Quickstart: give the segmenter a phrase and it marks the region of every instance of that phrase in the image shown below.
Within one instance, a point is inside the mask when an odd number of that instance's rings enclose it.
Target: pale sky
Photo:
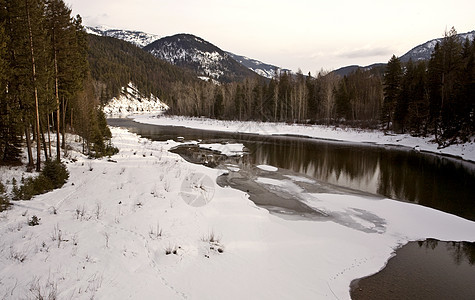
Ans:
[[[393,54],[400,56],[416,46],[431,39],[442,37],[445,31],[454,26],[459,33],[475,30],[475,0],[422,0],[379,1],[359,0],[295,0],[291,1],[275,0],[170,0],[64,0],[71,6],[74,15],[81,14],[84,24],[89,26],[104,25],[114,28],[142,31],[157,34],[163,37],[180,33],[190,33],[205,39],[222,49],[295,71],[299,68],[305,73],[311,72],[314,74],[322,69],[331,70],[354,64],[363,66],[379,62],[387,62]]]

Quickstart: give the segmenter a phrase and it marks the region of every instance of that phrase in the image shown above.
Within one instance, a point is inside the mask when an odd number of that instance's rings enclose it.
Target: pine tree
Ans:
[[[42,18],[42,7],[40,3],[37,3],[33,0],[25,0],[25,10],[27,22],[28,30],[29,42],[31,58],[32,82],[33,93],[34,93],[35,118],[37,153],[37,157],[36,170],[38,173],[41,169],[41,156],[40,133],[40,123],[39,104],[38,87],[37,72],[36,70],[37,66],[35,52],[35,45],[37,48],[38,44],[34,42],[33,31],[33,22],[34,20],[37,26],[41,22],[39,18]],[[40,33],[36,33],[39,39],[41,38]]]
[[[71,11],[65,5],[63,1],[59,0],[48,0],[47,3],[46,14],[48,25],[48,32],[51,42],[51,48],[54,65],[54,85],[56,108],[56,143],[57,161],[60,161],[60,155],[61,151],[60,142],[60,111],[61,107],[60,102],[60,95],[62,91],[60,91],[62,80],[65,76],[64,74],[66,70],[68,70],[67,64],[69,48],[70,43],[72,40],[70,29],[70,15]]]
[[[475,132],[475,39],[471,43],[467,38],[464,42],[462,52],[463,68],[459,74],[459,81],[461,85],[460,91],[458,94],[456,107],[457,111],[457,117],[460,118],[460,138],[465,141]]]
[[[337,87],[335,91],[336,110],[336,114],[338,118],[341,118],[346,120],[349,119],[350,111],[350,97],[348,92],[347,85],[348,78],[345,76],[340,82]]]
[[[390,124],[393,120],[394,110],[397,100],[400,96],[401,86],[402,73],[402,69],[400,61],[394,54],[389,61],[387,65],[386,71],[384,75],[384,99],[382,111],[382,115],[381,119],[384,124],[386,124],[386,130],[389,130]]]
[[[411,96],[408,106],[407,119],[407,124],[411,134],[418,135],[426,135],[428,130],[429,116],[429,104],[427,88],[427,82],[426,63],[423,61],[419,61],[414,68],[414,74],[412,83],[408,92]]]
[[[415,70],[414,65],[411,58],[406,65],[404,74],[401,79],[400,87],[400,91],[398,96],[396,100],[394,111],[394,129],[401,133],[405,133],[407,117],[409,105],[413,100],[413,85],[415,74],[414,75]]]
[[[4,156],[15,148],[14,144],[21,139],[23,132],[26,138],[28,158],[30,167],[34,165],[34,160],[32,156],[30,134],[32,127],[34,130],[34,135],[38,148],[38,157],[40,153],[40,127],[39,122],[41,101],[44,97],[40,84],[44,79],[45,74],[42,59],[41,49],[45,46],[45,38],[43,28],[43,2],[35,0],[7,1],[1,5],[1,21],[4,25],[7,37],[7,52],[6,59],[8,63],[8,74],[6,82],[6,94],[4,99],[6,104],[9,125],[7,140],[12,142],[6,142],[6,149],[11,149],[4,152]],[[40,166],[40,160],[37,156],[37,170]]]
[[[13,99],[10,95],[9,78],[11,74],[8,62],[8,37],[5,31],[4,26],[6,21],[5,14],[6,12],[3,8],[0,12],[0,19],[3,23],[0,27],[0,107],[0,161],[7,162],[14,162],[19,161],[20,150],[19,146],[18,131],[19,127],[17,118],[18,114],[13,113],[18,109],[13,102]],[[3,3],[1,3],[1,7],[4,8]]]
[[[429,62],[428,76],[429,76],[430,115],[434,133],[436,140],[440,146],[447,146],[456,141],[460,128],[460,119],[456,119],[457,94],[460,90],[461,85],[460,80],[460,73],[463,72],[462,47],[461,43],[454,28],[452,28],[444,37],[441,44],[436,46]]]

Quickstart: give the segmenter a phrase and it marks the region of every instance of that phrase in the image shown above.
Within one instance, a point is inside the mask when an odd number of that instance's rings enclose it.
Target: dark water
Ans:
[[[443,242],[432,239],[418,242],[411,242],[396,251],[396,256],[392,257],[385,268],[376,274],[362,279],[354,280],[351,285],[351,299],[381,299],[475,299],[475,243],[459,242]]]
[[[282,137],[265,137],[256,135],[227,133],[197,130],[178,127],[169,127],[139,124],[127,119],[108,119],[110,125],[124,127],[144,137],[154,140],[176,139],[180,136],[187,140],[230,141],[244,144],[249,153],[241,163],[252,165],[267,164],[305,175],[324,182],[398,200],[416,203],[454,214],[475,222],[475,164],[452,158],[417,152],[406,148],[355,144],[325,141],[315,139]]]

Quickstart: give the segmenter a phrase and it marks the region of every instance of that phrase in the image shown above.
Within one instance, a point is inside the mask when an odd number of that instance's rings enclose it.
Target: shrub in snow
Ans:
[[[66,168],[64,164],[55,160],[48,160],[47,162],[46,160],[42,173],[46,178],[50,180],[53,186],[53,188],[59,188],[63,186],[66,182],[69,177],[69,173]]]
[[[202,241],[209,243],[209,249],[212,250],[219,252],[217,253],[222,253],[224,252],[224,248],[220,242],[220,238],[219,237],[215,235],[213,231],[212,231],[206,236],[202,237]],[[207,256],[206,254],[205,257],[209,258],[208,254]]]
[[[0,212],[6,209],[10,203],[9,204],[9,199],[6,194],[6,189],[4,185],[0,182]]]
[[[34,214],[31,218],[31,219],[28,220],[28,225],[30,226],[34,226],[39,225],[39,221],[40,219],[35,215]]]
[[[64,164],[53,160],[46,161],[43,169],[39,176],[35,178],[31,177],[26,179],[22,179],[23,185],[19,188],[14,184],[12,192],[14,200],[21,200],[19,199],[27,200],[31,199],[33,196],[41,194],[49,191],[54,189],[62,187],[69,177],[69,174]]]
[[[8,197],[7,197],[4,195],[0,195],[0,212],[6,209],[10,204]]]

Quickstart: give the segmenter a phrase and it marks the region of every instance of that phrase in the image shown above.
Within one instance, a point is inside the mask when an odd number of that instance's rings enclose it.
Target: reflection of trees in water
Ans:
[[[475,221],[475,199],[473,196],[475,192],[475,175],[460,164],[455,163],[448,159],[430,155],[424,155],[401,151],[386,151],[383,155],[381,167],[381,172],[378,193],[393,198],[418,203],[422,205],[435,208],[444,211],[456,214]]]
[[[445,244],[446,249],[451,255],[454,261],[457,265],[461,265],[465,258],[470,265],[475,265],[475,243],[471,242],[442,242],[435,239],[428,239],[424,241],[418,241],[419,247],[424,247],[424,248],[433,250],[439,246],[444,246]]]
[[[308,140],[282,139],[248,144],[253,158],[252,163],[272,165],[302,173],[320,180],[379,194],[395,199],[409,201],[455,214],[475,221],[475,173],[450,159],[407,151],[374,147],[364,147],[331,143],[308,142]]]
[[[378,167],[378,157],[373,155],[363,155],[358,151],[345,147],[339,147],[333,144],[319,143],[312,143],[307,141],[293,140],[284,140],[280,143],[269,143],[262,145],[252,145],[252,151],[255,163],[272,165],[298,172],[325,181],[335,178],[337,181],[343,177],[347,180],[365,181],[369,182],[373,177]]]

